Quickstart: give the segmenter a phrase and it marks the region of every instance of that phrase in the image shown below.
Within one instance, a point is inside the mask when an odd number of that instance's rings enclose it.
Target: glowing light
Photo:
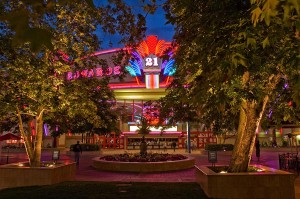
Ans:
[[[156,48],[158,41],[157,36],[151,35],[147,37],[146,42],[149,49],[149,54],[155,54],[156,52]]]
[[[157,74],[146,74],[146,81],[145,79],[146,84],[146,88],[150,89],[159,88],[159,75]]]
[[[154,89],[155,88],[159,88],[159,74],[164,68],[163,75],[170,76],[174,75],[176,70],[174,66],[174,59],[166,60],[161,64],[162,60],[161,61],[161,57],[166,51],[168,55],[171,56],[174,54],[173,50],[166,50],[171,48],[171,44],[162,40],[158,40],[156,35],[150,35],[137,47],[137,51],[132,51],[132,55],[134,59],[129,61],[130,65],[125,67],[125,68],[129,73],[132,77],[142,76],[141,69],[146,75],[145,80],[146,88]],[[144,66],[144,65],[145,62],[149,64]],[[153,63],[150,66],[149,63]],[[137,81],[138,85],[140,83]]]
[[[33,119],[30,123],[31,131],[33,136],[36,135],[35,126]]]
[[[163,74],[169,76],[175,75],[173,74],[177,71],[176,70],[174,66],[174,64],[175,60],[173,59],[171,59],[166,63]]]
[[[174,134],[180,133],[180,134],[182,133],[177,131],[177,126],[174,126],[166,129],[164,129],[165,133],[173,134],[176,133]],[[152,134],[157,134],[162,133],[159,130],[159,128],[162,128],[160,127],[156,128],[154,127],[150,127],[151,133]],[[138,126],[132,125],[134,126],[130,126],[129,128],[130,132],[132,132],[136,133],[136,130],[138,130]]]
[[[47,136],[49,135],[49,130],[47,124],[45,124],[43,125],[44,129],[44,133],[46,137]]]
[[[220,173],[227,173],[227,171],[220,171]]]

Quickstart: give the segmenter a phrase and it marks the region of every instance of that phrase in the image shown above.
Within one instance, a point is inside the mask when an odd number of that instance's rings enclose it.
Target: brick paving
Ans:
[[[110,150],[106,149],[99,152],[83,152],[81,157],[79,166],[77,167],[76,176],[76,181],[91,181],[114,182],[195,182],[195,169],[193,168],[179,171],[152,173],[141,173],[119,172],[112,172],[96,170],[91,166],[93,158],[103,155],[123,153],[125,150]],[[257,162],[254,153],[251,164],[260,164],[277,169],[279,168],[278,159],[278,153],[295,152],[295,149],[283,148],[262,148],[260,162]],[[195,158],[196,162],[196,165],[211,165],[208,161],[207,153],[203,150],[196,150],[188,153],[184,150],[177,150],[173,152],[173,150],[168,150],[167,153],[178,153],[187,155]],[[11,150],[8,155],[9,157],[9,163],[24,161],[28,160],[24,151]],[[217,156],[218,158],[216,165],[224,165],[228,164],[230,160],[231,152],[227,151],[225,152],[218,152]],[[61,153],[60,160],[73,160],[73,154],[65,149],[60,149]],[[300,178],[295,172],[295,191],[296,199],[300,199]],[[44,161],[51,160],[52,150],[44,150],[42,154],[42,160]],[[5,164],[7,160],[7,152],[3,149],[0,164]],[[134,153],[139,151],[128,150],[127,152]],[[165,153],[161,150],[151,151],[154,152]]]

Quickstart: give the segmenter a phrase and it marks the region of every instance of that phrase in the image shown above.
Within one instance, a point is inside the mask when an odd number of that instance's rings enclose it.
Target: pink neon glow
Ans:
[[[167,131],[162,134],[167,134],[171,135],[172,133],[172,135],[176,134],[177,135],[181,135],[182,133],[183,132],[173,131]],[[122,132],[123,135],[132,135],[137,134],[139,133],[132,131],[134,132]],[[148,134],[153,135],[158,135],[162,133],[159,131],[153,131]]]
[[[115,66],[113,67],[108,67],[106,72],[104,72],[102,68],[87,69],[85,70],[73,72],[67,72],[66,77],[67,80],[78,79],[80,77],[86,78],[89,77],[98,77],[114,75],[119,75],[121,72],[121,67],[119,66]]]
[[[182,132],[172,131],[167,131],[162,134],[176,134],[181,135]],[[153,131],[149,133],[150,135],[153,134],[161,134],[161,132],[159,131]]]
[[[122,50],[127,50],[127,51],[132,49],[130,48],[114,48],[116,49],[112,49],[100,51],[94,53],[84,58],[86,58],[91,56],[95,56],[111,53],[118,52]]]
[[[183,132],[171,131],[167,131],[162,134],[176,134],[181,135],[182,133]],[[162,133],[159,131],[153,131],[148,134],[153,135],[151,134],[155,135],[160,134]],[[126,135],[127,134],[137,134],[137,132],[122,132],[122,134]]]

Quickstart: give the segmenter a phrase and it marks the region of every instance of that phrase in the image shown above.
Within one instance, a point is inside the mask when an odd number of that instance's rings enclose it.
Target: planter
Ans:
[[[93,159],[93,167],[100,170],[112,171],[123,172],[141,172],[143,173],[154,172],[173,171],[186,169],[191,168],[193,168],[195,163],[195,159],[190,157],[186,159],[182,160],[173,161],[157,162],[124,162],[112,161],[100,160],[99,157]]]
[[[3,165],[0,166],[0,188],[21,187],[26,186],[45,185],[49,185],[59,183],[65,181],[70,181],[75,179],[76,167],[75,162],[59,162],[51,167],[45,167],[33,168],[26,166],[21,166],[29,163],[24,162],[22,163],[18,163]]]
[[[260,172],[255,172],[233,173],[216,173],[210,169],[206,166],[196,166],[196,178],[197,182],[201,187],[209,198],[254,198],[293,199],[295,198],[294,181],[294,174],[287,172],[259,165],[252,165],[264,171]]]

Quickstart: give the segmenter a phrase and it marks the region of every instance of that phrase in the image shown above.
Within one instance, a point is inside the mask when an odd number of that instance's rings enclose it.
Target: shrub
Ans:
[[[287,147],[288,145],[288,141],[284,140],[282,140],[282,147]]]
[[[123,153],[125,154],[120,154],[110,155],[104,156],[99,159],[108,161],[127,162],[156,162],[175,161],[180,160],[187,159],[187,157],[183,155],[179,154],[170,154],[148,153],[147,155],[143,156],[142,156],[138,153],[134,154],[130,153]]]
[[[205,150],[210,151],[224,151],[224,150],[228,151],[232,151],[234,146],[233,144],[206,144],[205,146]]]
[[[81,145],[82,151],[97,151],[99,150],[99,146],[95,144],[91,144],[86,143],[82,144]],[[73,145],[70,145],[70,151],[73,151],[73,148],[75,144],[71,144]]]

